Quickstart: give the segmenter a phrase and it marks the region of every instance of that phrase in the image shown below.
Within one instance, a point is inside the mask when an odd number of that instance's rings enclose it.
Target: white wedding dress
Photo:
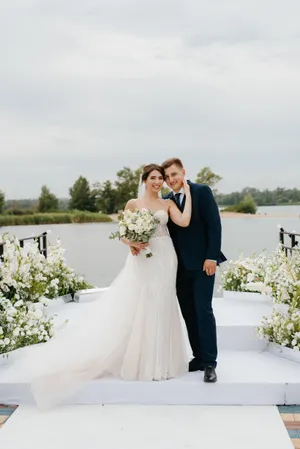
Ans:
[[[29,379],[35,399],[39,407],[43,409],[52,407],[69,397],[81,387],[84,382],[97,378],[109,376],[125,380],[159,381],[181,376],[188,370],[187,351],[179,308],[176,295],[176,286],[177,258],[167,227],[168,215],[166,211],[160,210],[154,214],[160,219],[160,224],[150,242],[150,248],[154,257],[146,258],[143,252],[138,256],[128,255],[124,268],[109,288],[101,297],[87,306],[88,311],[74,326],[61,331],[47,343],[26,348],[26,357],[22,357],[14,369]]]

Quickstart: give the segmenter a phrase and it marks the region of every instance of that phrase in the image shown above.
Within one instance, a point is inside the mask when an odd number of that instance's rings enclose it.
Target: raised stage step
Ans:
[[[129,382],[106,378],[89,382],[68,401],[69,404],[119,404],[168,405],[268,405],[300,404],[300,364],[274,355],[268,352],[244,351],[232,351],[220,350],[218,372],[218,382],[214,384],[207,384],[203,382],[203,372],[189,373],[181,378],[158,382]],[[29,383],[15,383],[11,381],[11,371],[2,366],[0,377],[0,403],[13,404],[34,404]]]

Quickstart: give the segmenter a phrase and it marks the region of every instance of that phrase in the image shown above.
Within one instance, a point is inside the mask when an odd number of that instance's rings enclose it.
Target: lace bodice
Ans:
[[[155,232],[152,237],[153,238],[157,238],[162,237],[169,236],[169,233],[167,225],[169,217],[167,212],[166,211],[162,209],[155,212],[154,215],[156,217],[160,220],[160,224],[157,227]]]

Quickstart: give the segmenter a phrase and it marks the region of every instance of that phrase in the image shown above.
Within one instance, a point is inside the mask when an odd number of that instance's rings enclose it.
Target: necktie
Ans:
[[[181,193],[176,193],[175,196],[175,201],[178,207],[179,209],[181,205],[180,199]]]

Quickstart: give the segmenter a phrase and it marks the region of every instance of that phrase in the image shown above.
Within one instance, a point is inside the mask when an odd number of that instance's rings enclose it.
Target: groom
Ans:
[[[216,324],[212,306],[213,291],[217,264],[225,260],[225,256],[221,253],[221,224],[219,211],[211,190],[208,186],[201,184],[196,184],[189,181],[192,200],[192,215],[190,224],[187,228],[179,227],[169,220],[169,230],[178,258],[177,287],[177,294],[182,314],[186,324],[190,343],[194,357],[189,364],[189,371],[204,371],[204,381],[212,383],[217,381],[216,369],[217,361],[217,347]],[[173,200],[182,211],[185,203],[185,197],[183,189],[183,181],[185,177],[185,170],[180,159],[172,158],[165,161],[162,165],[165,171],[165,181],[172,191],[164,198]]]

